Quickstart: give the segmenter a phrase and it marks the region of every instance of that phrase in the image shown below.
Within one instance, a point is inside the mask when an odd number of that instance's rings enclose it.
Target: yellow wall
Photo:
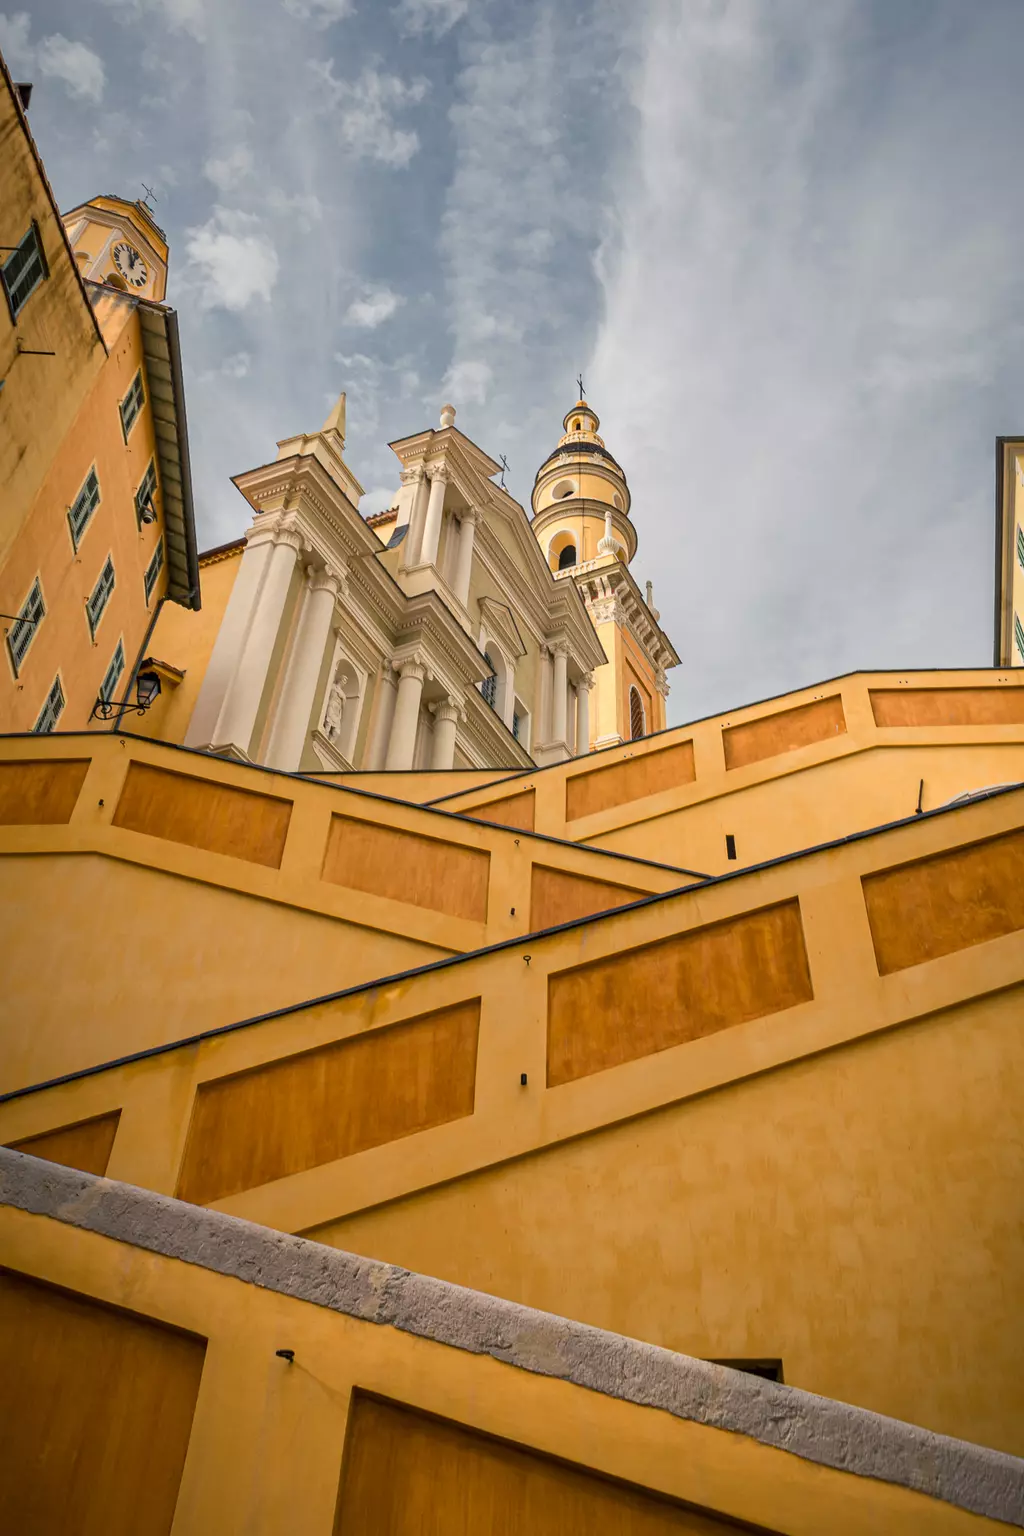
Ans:
[[[243,551],[242,546],[200,561],[202,607],[198,612],[186,609],[177,604],[164,604],[147,647],[149,655],[185,673],[181,683],[164,682],[162,691],[154,706],[143,716],[131,716],[125,726],[135,734],[179,745],[184,742],[190,720],[239,567]]]
[[[700,886],[400,978],[0,1104],[0,1141],[11,1143],[119,1112],[107,1174],[169,1194],[184,1189],[230,1213],[285,1230],[317,1233],[394,1255],[573,1315],[716,1356],[778,1355],[795,1383],[981,1443],[1023,1450],[1017,1300],[1024,1277],[1017,1210],[1021,1169],[1019,1016],[1024,1005],[1024,836],[1020,790],[707,886]],[[479,851],[512,834],[452,821],[462,845],[407,861],[428,898],[480,902]],[[357,884],[399,868],[369,822],[337,864],[313,835],[311,799],[296,854]],[[55,1010],[50,1045],[80,1038],[81,1008]],[[202,770],[223,785],[276,777],[207,761]],[[414,821],[428,813],[378,803],[377,818]],[[490,888],[495,912],[512,904],[493,863]],[[18,943],[53,948],[45,922]],[[367,922],[384,907],[352,892]],[[529,862],[554,855],[555,844],[532,844]],[[173,971],[160,971],[160,989],[181,987]],[[358,1088],[331,1096],[334,1079]],[[254,840],[259,817],[242,823]]]
[[[18,106],[6,70],[0,62],[0,203],[5,215],[5,244],[21,239],[36,219],[51,276],[32,293],[13,326],[6,301],[0,298],[0,379],[5,380],[0,396],[0,481],[4,488],[0,526],[0,611],[13,611],[3,571],[11,546],[36,500],[53,459],[105,357],[102,341],[83,291],[25,119]],[[19,340],[25,348],[52,350],[57,356],[18,356]]]
[[[110,326],[110,352],[76,418],[55,451],[29,515],[11,546],[0,577],[0,610],[16,613],[38,574],[48,611],[15,679],[5,647],[0,722],[7,731],[31,731],[55,676],[60,675],[67,706],[57,729],[74,730],[85,728],[119,639],[123,641],[126,665],[114,697],[123,698],[130,674],[167,583],[166,560],[149,602],[145,597],[144,572],[163,533],[162,522],[138,526],[133,496],[155,454],[155,437],[149,397],[125,444],[118,406],[143,363],[141,327],[131,300],[124,299]],[[65,514],[94,466],[100,483],[101,499],[75,552]],[[92,640],[84,607],[109,554],[115,567],[115,587]],[[91,729],[110,728],[97,721]]]
[[[176,1491],[174,1532],[216,1531],[224,1536],[330,1536],[331,1532],[441,1530],[460,1536],[489,1531],[577,1529],[704,1533],[715,1529],[717,1519],[748,1521],[788,1536],[868,1536],[883,1530],[887,1536],[967,1536],[999,1524],[875,1476],[852,1476],[755,1440],[517,1366],[320,1306],[153,1252],[19,1210],[0,1207],[0,1253],[20,1276],[65,1288],[75,1299],[125,1310],[100,1314],[110,1340],[143,1318],[206,1345],[186,1456]],[[520,1455],[510,1497],[554,1469],[544,1456],[562,1463],[562,1487],[549,1490],[529,1524],[505,1523],[508,1505],[479,1487],[484,1470],[464,1442],[450,1478],[435,1436],[414,1488],[424,1502],[418,1524],[380,1524],[365,1501],[410,1474],[405,1455],[417,1445],[411,1432],[388,1445],[353,1441],[369,1429],[360,1410],[360,1391],[512,1444]],[[20,1411],[39,1417],[52,1434],[68,1420],[59,1384],[73,1373],[75,1352],[56,1355],[44,1333],[31,1338],[57,1389],[44,1403],[34,1371],[20,1376]],[[552,1503],[575,1467],[577,1480],[589,1471],[690,1507],[653,1503],[613,1485],[586,1479],[587,1524],[551,1526]],[[137,1402],[144,1385],[122,1380],[128,1359],[104,1361],[123,1400]],[[110,1472],[98,1457],[78,1474],[87,1489]],[[369,1488],[351,1478],[367,1451],[377,1462]],[[7,1470],[8,1492],[37,1470],[22,1463]],[[129,1523],[106,1527],[143,1536],[168,1528]],[[466,1508],[467,1491],[476,1486],[484,1503]],[[117,1450],[122,1450],[132,1425],[118,1424]],[[163,1440],[153,1450],[162,1472],[167,1466]],[[276,1356],[283,1346],[295,1351],[293,1364]],[[564,1515],[583,1517],[574,1499]]]
[[[585,759],[536,770],[536,831],[715,874],[776,857],[914,814],[923,778],[923,809],[930,811],[963,792],[1024,779],[1024,692],[1017,672],[980,669],[948,672],[856,674],[664,732],[660,736],[607,749]],[[592,736],[607,730],[622,697],[610,691],[599,668],[591,701]],[[467,812],[494,795],[490,788],[473,788],[437,801],[447,810]],[[749,743],[749,760],[726,762],[731,731],[764,731]],[[587,795],[588,812],[574,811],[573,787],[585,782],[597,792]],[[916,724],[884,723],[903,700]],[[682,774],[672,752],[689,743],[691,772]],[[617,632],[610,621],[598,632],[610,651]],[[727,859],[725,834],[736,838],[737,861]]]
[[[6,1006],[33,1022],[33,1029],[0,1031],[0,1092],[419,965],[531,931],[534,865],[556,870],[567,883],[544,908],[548,924],[611,905],[607,881],[622,889],[617,902],[689,883],[683,873],[532,838],[520,831],[482,824],[130,738],[106,733],[0,742],[0,885]]]
[[[1012,1317],[1024,1278],[1024,1258],[1012,1216],[1024,1175],[1024,1145],[1015,1108],[1024,1092],[1024,1061],[1017,1042],[1024,988],[879,1036],[315,1230],[316,1239],[703,1358],[781,1358],[787,1383],[1021,1455],[1024,1450],[1024,1353]]]

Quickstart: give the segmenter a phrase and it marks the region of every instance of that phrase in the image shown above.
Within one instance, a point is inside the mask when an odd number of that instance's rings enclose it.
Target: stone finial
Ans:
[[[444,404],[441,409],[440,420],[440,425],[442,429],[454,426],[456,415],[456,408],[450,404]]]
[[[334,432],[341,440],[342,448],[345,444],[346,422],[346,392],[342,391],[335,405],[325,421],[321,430],[325,434]]]

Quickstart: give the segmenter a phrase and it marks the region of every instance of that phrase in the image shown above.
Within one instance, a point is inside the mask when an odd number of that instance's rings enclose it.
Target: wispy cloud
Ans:
[[[325,27],[354,13],[354,0],[282,0],[285,10],[298,18],[312,20],[318,27]]]
[[[428,34],[437,38],[441,37],[466,16],[470,9],[470,0],[401,0],[394,13],[401,29],[413,37]]]
[[[679,714],[696,714],[853,668],[983,662],[986,655],[991,441],[1000,421],[979,411],[1018,342],[1022,270],[998,189],[1012,158],[977,111],[988,88],[979,65],[996,40],[970,16],[956,42],[946,22],[915,35],[915,63],[904,67],[886,17],[842,0],[815,6],[738,0],[730,5],[655,6],[631,92],[640,132],[616,193],[618,235],[601,260],[606,312],[590,370],[591,392],[630,477],[643,564],[660,572],[660,607],[687,660],[672,701]]]
[[[384,286],[372,286],[365,289],[362,295],[350,304],[345,315],[345,322],[356,327],[373,329],[394,316],[404,301],[403,297]]]
[[[200,304],[206,309],[244,310],[256,300],[269,301],[278,275],[279,259],[275,248],[255,216],[217,206],[206,223],[187,232],[186,252],[196,285]]]
[[[253,156],[247,145],[241,143],[236,145],[223,154],[207,159],[203,167],[203,175],[223,193],[236,189],[239,183],[251,175],[253,168]]]
[[[203,40],[207,34],[204,0],[101,0],[104,5],[126,17],[161,22],[171,29],[187,33],[197,40]]]
[[[397,168],[406,166],[420,147],[419,134],[414,130],[396,126],[396,114],[423,101],[429,88],[426,79],[419,77],[409,81],[367,66],[354,80],[346,81],[335,77],[332,60],[311,60],[308,66],[320,82],[324,100],[337,124],[342,144],[356,156],[371,159]]]
[[[82,42],[69,39],[59,32],[44,36],[34,47],[30,38],[30,20],[26,13],[20,12],[10,16],[0,13],[0,48],[12,67],[21,72],[39,71],[42,76],[59,80],[71,97],[96,103],[102,101],[106,82],[105,67],[99,55]]]

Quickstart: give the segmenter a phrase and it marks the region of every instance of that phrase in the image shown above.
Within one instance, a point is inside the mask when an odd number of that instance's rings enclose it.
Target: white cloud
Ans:
[[[186,251],[191,275],[197,284],[201,306],[206,309],[222,308],[231,311],[243,311],[256,299],[269,300],[278,274],[279,261],[275,246],[261,230],[258,218],[237,211],[216,207],[206,224],[186,231]]]
[[[477,359],[464,359],[456,362],[448,369],[442,384],[442,392],[451,397],[456,406],[472,403],[484,404],[488,397],[493,379],[493,371],[485,361]]]
[[[471,0],[401,0],[395,11],[395,15],[402,29],[410,35],[421,35],[428,33],[436,37],[441,37],[468,14]]]
[[[28,13],[20,12],[9,16],[0,12],[0,50],[3,54],[10,70],[16,74],[29,71],[34,67],[35,54],[30,42],[30,22]]]
[[[104,63],[94,51],[81,42],[70,40],[58,32],[44,37],[34,47],[30,40],[30,22],[27,13],[17,13],[9,17],[0,13],[0,48],[7,60],[9,67],[20,73],[38,69],[43,76],[60,80],[73,98],[99,103],[102,99],[105,85]]]
[[[205,0],[102,0],[109,8],[136,19],[160,18],[172,31],[184,31],[201,42],[206,36],[204,9]]]
[[[404,301],[402,296],[383,286],[366,287],[361,297],[351,303],[345,315],[345,320],[348,324],[359,327],[373,329],[392,317]]]
[[[266,194],[266,206],[269,211],[277,216],[295,219],[301,231],[306,232],[323,220],[325,213],[324,204],[315,193],[287,193],[279,188],[273,188]]]
[[[354,10],[353,0],[283,0],[285,10],[298,18],[312,20],[316,26],[325,27],[352,14]]]
[[[395,113],[421,102],[427,94],[428,82],[420,77],[409,82],[367,66],[354,81],[339,80],[334,74],[332,61],[312,60],[309,66],[322,83],[326,103],[335,114],[343,144],[359,157],[373,159],[397,168],[407,165],[421,144],[416,130],[397,128],[394,119]]]
[[[210,157],[204,164],[202,174],[222,192],[233,190],[239,183],[251,174],[253,167],[253,160],[251,152],[245,144],[238,144],[219,157]]]
[[[225,357],[220,370],[221,374],[230,378],[239,379],[247,376],[250,370],[251,360],[250,354],[243,351]]]
[[[984,664],[989,632],[991,448],[1001,418],[993,381],[1015,344],[1022,285],[1012,220],[990,201],[1011,158],[978,115],[988,95],[984,69],[951,49],[942,55],[942,90],[865,44],[863,7],[846,0],[809,8],[801,0],[739,0],[728,6],[652,7],[631,92],[637,132],[614,192],[617,222],[600,257],[605,314],[587,378],[607,442],[629,474],[640,544],[636,574],[657,570],[663,621],[685,659],[673,681],[672,713],[683,720],[858,667]],[[943,166],[938,197],[928,167]],[[927,26],[914,46],[934,47]]]

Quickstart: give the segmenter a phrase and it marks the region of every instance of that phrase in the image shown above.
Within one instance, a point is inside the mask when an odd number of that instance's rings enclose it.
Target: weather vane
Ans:
[[[158,200],[154,191],[145,182],[141,182],[145,195],[143,202],[145,206],[149,207],[149,201],[151,198],[154,202]]]
[[[579,389],[579,397],[581,400],[585,399],[585,390],[581,372],[577,377],[576,381]]]
[[[500,457],[500,462],[502,470],[500,484],[500,488],[505,489],[505,475],[509,468],[508,461],[503,453]]]

